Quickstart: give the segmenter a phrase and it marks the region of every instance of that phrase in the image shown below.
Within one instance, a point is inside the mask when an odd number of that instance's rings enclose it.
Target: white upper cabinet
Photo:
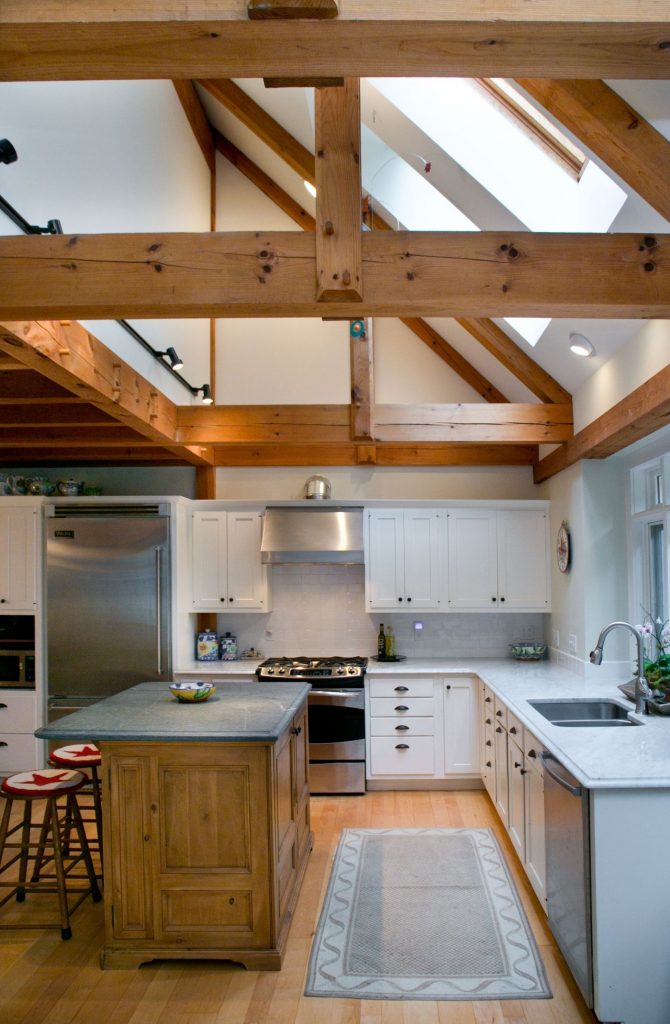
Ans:
[[[268,611],[267,582],[266,570],[261,563],[261,539],[262,515],[260,511],[252,510],[247,512],[197,511],[192,513],[192,607],[194,611]]]
[[[366,606],[368,611],[399,611],[438,610],[440,606],[440,542],[439,529],[442,518],[436,510],[373,510],[368,512],[366,572]]]
[[[455,509],[448,512],[448,610],[535,611],[549,611],[548,516],[544,510],[511,510]]]
[[[37,509],[24,507],[9,507],[0,510],[0,613],[12,610],[25,610],[34,612],[37,601]]]

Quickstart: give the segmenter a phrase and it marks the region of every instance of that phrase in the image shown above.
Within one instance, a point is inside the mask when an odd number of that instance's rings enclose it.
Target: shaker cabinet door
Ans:
[[[193,606],[195,610],[210,610],[223,611],[228,604],[227,581],[227,512],[194,512],[192,523],[192,572]]]
[[[497,513],[498,573],[499,604],[501,610],[528,611],[547,611],[549,606],[548,535],[548,516],[544,511],[520,510],[516,511],[501,511]]]
[[[228,513],[227,537],[228,553],[228,583],[227,604],[229,612],[244,609],[265,610],[265,570],[261,562],[261,541],[262,517],[259,511]]]
[[[27,610],[34,611],[36,603],[36,594],[37,560],[36,556],[37,516],[36,510],[29,508],[7,508],[0,510],[0,612],[6,612],[10,610]]]
[[[440,606],[439,514],[434,511],[406,511],[404,515],[404,556],[405,604],[409,610],[438,610]]]
[[[498,611],[496,511],[481,509],[456,509],[448,513],[448,610],[475,610]]]
[[[444,733],[445,755],[444,769],[445,775],[454,774],[472,774],[478,771],[479,745],[479,730],[477,688],[474,680],[453,678],[444,682]]]
[[[400,510],[378,511],[369,512],[369,524],[367,562],[367,611],[400,610],[405,607],[405,592],[404,513]]]

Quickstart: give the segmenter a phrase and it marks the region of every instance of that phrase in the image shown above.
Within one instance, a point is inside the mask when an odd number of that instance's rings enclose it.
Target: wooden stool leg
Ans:
[[[21,902],[25,901],[25,886],[29,854],[30,830],[32,810],[30,801],[26,801],[24,805],[23,823],[21,833],[21,844],[20,859],[19,880],[16,892],[16,901]]]
[[[0,827],[0,864],[1,864],[4,851],[4,846],[7,835],[13,802],[12,797],[4,797],[5,806]]]
[[[103,843],[102,838],[103,834],[101,789],[100,780],[96,766],[92,766],[91,770],[92,774],[93,794],[95,815],[98,840],[98,845],[100,860],[100,866],[102,871],[103,865]]]
[[[91,888],[91,895],[94,902],[98,902],[102,899],[102,895],[99,889],[82,820],[80,811],[76,797],[73,793],[68,796],[68,803],[71,804],[72,817],[79,840]]]
[[[48,838],[51,815],[50,803],[47,801],[38,843],[34,869],[31,878],[31,882],[34,883],[38,881],[43,861]],[[55,824],[57,828],[57,821]]]
[[[70,939],[72,934],[69,924],[69,914],[66,889],[66,885],[62,855],[61,840],[58,822],[58,814],[56,804],[56,797],[48,799],[51,811],[53,849],[54,853],[54,861],[59,901],[61,928],[61,935],[64,940]]]

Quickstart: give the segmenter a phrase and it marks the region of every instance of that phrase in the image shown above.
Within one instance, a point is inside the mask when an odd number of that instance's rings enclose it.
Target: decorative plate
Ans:
[[[571,556],[571,543],[566,521],[562,521],[557,534],[556,553],[558,567],[561,572],[565,573],[569,567]]]

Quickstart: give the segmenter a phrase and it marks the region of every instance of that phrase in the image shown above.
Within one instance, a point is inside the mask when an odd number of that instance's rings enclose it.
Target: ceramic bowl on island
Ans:
[[[201,702],[205,701],[216,692],[214,685],[206,681],[188,681],[186,682],[175,682],[170,684],[170,689],[173,695],[181,702]]]
[[[512,657],[518,660],[539,660],[544,657],[547,649],[547,644],[539,641],[519,641],[509,645],[511,651]]]

